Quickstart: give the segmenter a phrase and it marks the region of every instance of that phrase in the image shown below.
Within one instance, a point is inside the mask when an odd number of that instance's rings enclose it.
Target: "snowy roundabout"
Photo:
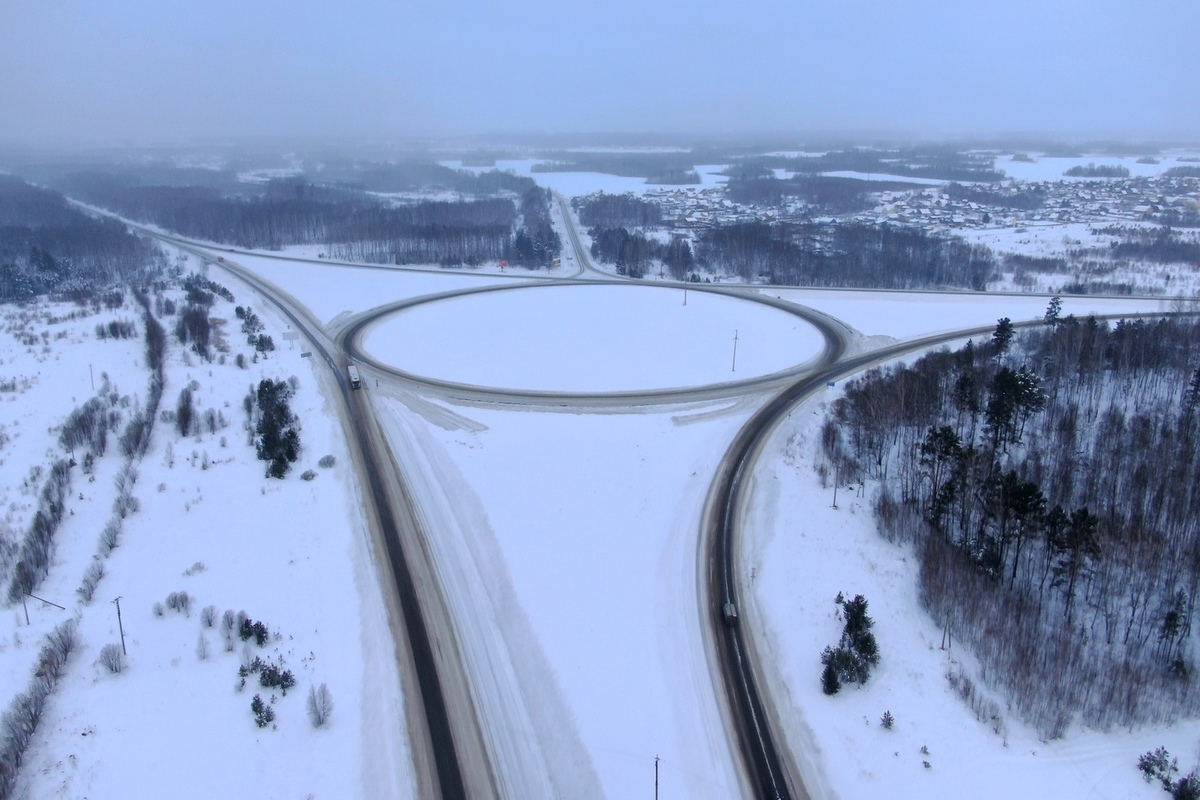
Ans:
[[[707,287],[670,288],[614,283],[552,283],[484,287],[421,297],[381,307],[360,318],[346,333],[354,356],[384,372],[424,385],[494,396],[512,397],[686,399],[701,394],[738,394],[790,378],[838,355],[838,340],[830,325],[806,309],[782,301]]]

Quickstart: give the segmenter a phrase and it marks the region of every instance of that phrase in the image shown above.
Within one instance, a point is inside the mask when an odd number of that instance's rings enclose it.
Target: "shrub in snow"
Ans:
[[[221,626],[223,632],[231,632],[234,630],[236,623],[236,617],[233,611],[228,609],[223,613]]]
[[[214,627],[216,616],[216,610],[214,605],[208,605],[203,608],[201,612],[200,620],[203,627],[208,628]]]
[[[77,645],[76,621],[68,620],[55,628],[47,637],[39,654],[37,670],[28,688],[14,697],[0,719],[0,798],[11,797],[17,780],[17,772],[22,762],[24,754],[37,729],[48,698],[64,672],[66,661]]]
[[[207,659],[209,655],[209,645],[207,640],[203,633],[200,633],[196,646],[196,655],[198,659],[202,661]]]
[[[847,601],[840,592],[835,602],[840,605],[845,623],[837,648],[828,647],[821,653],[821,660],[828,672],[832,668],[841,684],[849,682],[863,684],[868,680],[871,668],[878,664],[879,656],[876,640],[870,630],[874,623],[867,614],[867,602],[861,594]],[[822,678],[824,688],[829,685],[824,672]]]
[[[273,709],[262,700],[261,696],[256,694],[251,703],[251,710],[254,716],[255,722],[258,727],[262,728],[269,724],[276,718]]]
[[[154,616],[159,617],[163,617],[165,612],[164,607],[162,603],[155,603],[152,609]]]
[[[310,481],[314,479],[318,475],[313,469],[309,469],[301,474],[301,478],[306,481]]]
[[[80,585],[77,590],[77,593],[84,603],[90,603],[94,594],[95,589],[104,574],[104,568],[102,562],[94,559],[86,570],[83,577]]]
[[[280,688],[283,695],[286,696],[287,690],[295,686],[295,679],[293,674],[290,670],[282,669],[277,665],[268,662],[260,664],[259,673],[260,685],[266,688]]]
[[[260,647],[265,646],[269,638],[269,630],[265,624],[260,621],[253,621],[246,617],[241,620],[239,631],[240,638],[245,641],[253,637],[256,643]]]
[[[837,672],[832,663],[826,662],[822,674],[822,690],[827,695],[835,695],[840,691],[841,685]]]
[[[99,654],[98,663],[108,669],[111,674],[118,674],[124,671],[125,665],[125,660],[123,652],[120,646],[115,644],[110,643],[103,646]]]
[[[193,598],[185,591],[183,592],[173,592],[168,595],[166,599],[166,606],[170,609],[190,616],[190,606]]]
[[[894,718],[890,711],[891,710],[886,710],[880,721],[881,726],[890,731],[894,725]]]
[[[121,530],[121,518],[118,516],[109,521],[101,532],[99,550],[100,556],[107,557],[118,546]]]
[[[331,694],[326,684],[322,683],[318,686],[311,686],[308,694],[307,705],[308,716],[314,728],[319,728],[327,724],[332,714],[333,704]]]
[[[318,466],[322,468],[330,468],[334,466],[336,462],[335,456],[331,454],[327,454],[318,461]]]
[[[1142,772],[1147,783],[1156,780],[1162,784],[1164,790],[1171,791],[1173,784],[1173,777],[1178,771],[1177,759],[1172,758],[1163,746],[1153,751],[1149,751],[1140,756],[1137,763],[1138,769]]]

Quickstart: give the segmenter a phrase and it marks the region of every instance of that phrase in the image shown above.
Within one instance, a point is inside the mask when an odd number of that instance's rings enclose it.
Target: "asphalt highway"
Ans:
[[[512,275],[494,275],[499,285],[466,288],[387,304],[351,318],[333,337],[298,301],[231,260],[239,252],[170,236],[124,219],[125,224],[233,271],[279,308],[326,363],[339,391],[345,425],[383,560],[389,566],[399,620],[397,638],[404,641],[403,663],[419,691],[421,715],[409,723],[422,797],[489,798],[498,796],[492,766],[456,640],[453,619],[443,597],[411,492],[378,424],[367,392],[350,389],[345,365],[355,361],[423,392],[465,402],[557,408],[625,408],[754,396],[772,396],[740,429],[718,466],[709,492],[700,529],[698,574],[701,617],[709,661],[746,794],[768,800],[808,797],[765,684],[750,625],[743,614],[731,625],[722,612],[727,602],[742,612],[739,547],[746,483],[770,434],[796,405],[834,382],[884,361],[954,341],[990,335],[995,325],[942,333],[847,357],[852,330],[822,313],[758,293],[759,288],[677,283],[678,289],[709,292],[766,304],[798,316],[819,330],[826,342],[819,356],[793,368],[752,379],[676,389],[598,393],[531,391],[470,385],[412,374],[373,358],[360,347],[363,332],[389,315],[420,305],[474,294],[567,285],[638,285],[636,281],[616,280],[592,266],[573,223],[565,199],[557,195],[578,269],[571,278],[507,281]]]

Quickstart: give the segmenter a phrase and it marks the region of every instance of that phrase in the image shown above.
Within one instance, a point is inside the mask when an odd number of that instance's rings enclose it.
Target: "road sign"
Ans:
[[[309,358],[313,355],[311,351],[301,352],[301,357],[304,358]]]

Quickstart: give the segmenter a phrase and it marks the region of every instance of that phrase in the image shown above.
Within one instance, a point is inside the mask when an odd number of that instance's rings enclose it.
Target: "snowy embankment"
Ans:
[[[206,362],[174,338],[176,316],[162,315],[168,338],[162,411],[174,412],[182,388],[190,386],[197,414],[216,423],[181,438],[167,412],[156,420],[147,453],[133,463],[137,509],[126,516],[90,605],[75,594],[112,514],[114,476],[125,463],[112,432],[107,455],[96,460],[94,482],[73,467],[66,517],[56,536],[50,574],[34,593],[65,607],[65,611],[29,600],[29,627],[18,602],[0,642],[4,698],[25,687],[41,633],[62,619],[78,619],[81,644],[50,702],[21,770],[17,797],[39,797],[218,796],[412,796],[403,706],[391,636],[336,408],[322,398],[318,366],[282,342],[283,325],[256,295],[220,270],[209,276],[234,291],[238,303],[252,306],[282,349],[257,360],[238,328],[231,303],[218,299],[210,315],[221,320],[230,352]],[[99,387],[106,372],[124,420],[144,401],[149,374],[144,365],[141,311],[128,297],[123,308],[64,323],[38,323],[51,333],[49,342],[27,352],[5,336],[4,378],[30,379],[30,387],[6,397],[9,437],[0,454],[14,478],[60,453],[55,429],[74,406],[90,397],[89,364]],[[284,380],[298,378],[291,408],[300,420],[301,456],[285,480],[268,480],[248,438],[243,398],[261,379]],[[239,665],[255,657],[291,672],[296,684],[289,692],[262,687],[253,672],[239,691]],[[262,647],[223,632],[225,610],[263,622],[269,631]],[[328,725],[316,730],[306,716],[306,695],[326,683],[335,706]],[[113,317],[138,320],[136,339],[97,341],[92,329]],[[119,675],[98,663],[101,648],[122,644],[115,599],[119,598],[127,657]],[[273,723],[257,728],[249,706],[257,693],[275,714]],[[332,454],[334,466],[319,469],[317,460]],[[317,474],[311,482],[299,478],[309,468]],[[24,529],[18,512],[8,524]],[[181,291],[165,295],[180,303]]]

